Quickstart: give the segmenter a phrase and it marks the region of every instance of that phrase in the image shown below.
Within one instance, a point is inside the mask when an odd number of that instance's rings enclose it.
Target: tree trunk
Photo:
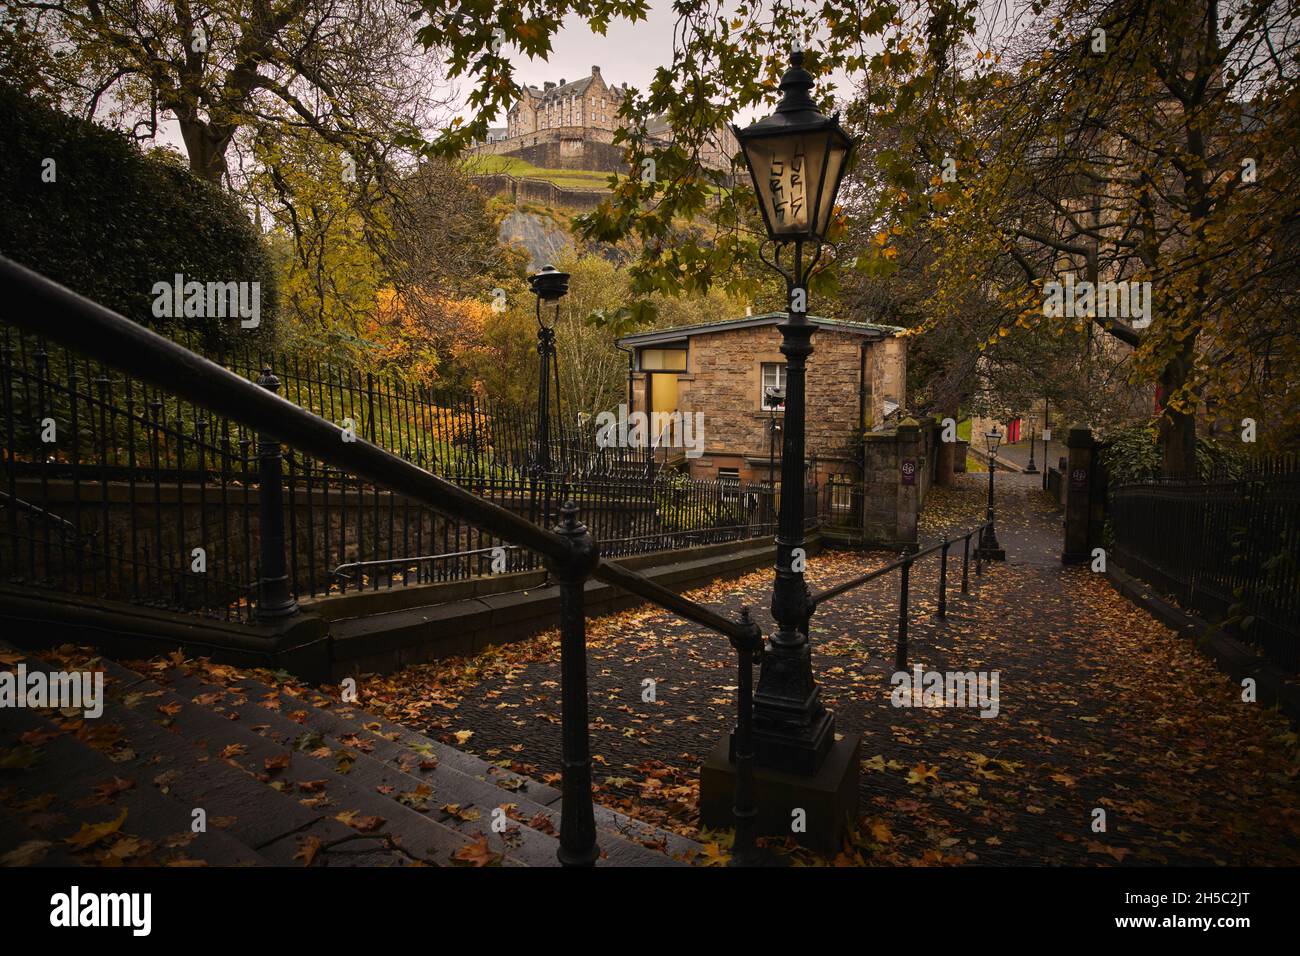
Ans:
[[[1196,422],[1195,413],[1181,412],[1168,407],[1170,396],[1177,394],[1187,381],[1194,355],[1194,336],[1188,336],[1184,341],[1179,353],[1167,364],[1161,376],[1164,404],[1159,426],[1159,436],[1163,454],[1162,465],[1162,474],[1167,477],[1194,477],[1198,474],[1196,451]]]
[[[179,124],[189,158],[191,172],[220,189],[226,168],[224,155],[233,135],[233,131],[219,130],[198,119],[180,119]]]

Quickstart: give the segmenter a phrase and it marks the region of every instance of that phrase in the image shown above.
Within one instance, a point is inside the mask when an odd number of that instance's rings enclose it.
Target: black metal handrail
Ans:
[[[809,595],[805,606],[806,610],[804,625],[805,634],[810,626],[812,616],[820,605],[896,570],[900,571],[899,619],[896,646],[896,670],[905,670],[907,665],[910,582],[911,567],[917,561],[937,551],[941,551],[941,560],[937,617],[946,619],[948,551],[957,541],[963,541],[963,560],[961,594],[969,593],[970,539],[992,523],[986,520],[963,533],[947,537],[927,547],[911,553],[880,567]],[[982,552],[976,548],[976,575],[982,575]]]
[[[601,558],[572,501],[564,505],[560,527],[551,532],[358,436],[345,440],[342,428],[278,396],[273,375],[259,385],[6,258],[0,256],[0,280],[14,324],[97,357],[202,406],[259,429],[262,455],[279,465],[279,443],[285,442],[443,511],[452,511],[505,539],[544,555],[561,585],[562,751],[562,813],[559,858],[564,865],[592,865],[597,858],[587,717],[584,587],[589,576],[603,580],[726,636],[739,653],[742,691],[751,685],[752,660],[763,651],[761,633],[745,612],[738,623],[627,568]],[[261,598],[289,615],[297,609],[288,592],[279,483],[262,482],[263,519],[277,532],[266,536],[279,547],[263,545]],[[754,844],[752,744],[748,741],[750,705],[743,692],[738,695],[736,855]],[[273,484],[273,499],[265,497],[266,485]]]

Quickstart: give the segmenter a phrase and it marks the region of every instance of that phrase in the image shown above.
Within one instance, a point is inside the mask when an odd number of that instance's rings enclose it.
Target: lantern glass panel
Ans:
[[[837,187],[849,154],[849,143],[833,136],[828,138],[828,147],[826,167],[821,187],[819,204],[815,229],[818,235],[824,236],[830,223],[833,206],[837,192]]]
[[[818,223],[814,218],[825,204],[821,199],[824,185],[823,171],[826,170],[830,131],[824,130],[768,136],[754,137],[743,144],[766,222],[773,238],[796,238],[817,234]]]

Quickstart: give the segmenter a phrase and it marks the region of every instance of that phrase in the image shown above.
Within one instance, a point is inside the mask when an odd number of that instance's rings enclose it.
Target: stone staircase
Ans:
[[[51,865],[469,865],[556,866],[561,792],[315,692],[296,695],[226,669],[188,667],[178,656],[174,663],[159,662],[137,672],[100,657],[93,666],[104,671],[106,699],[102,716],[93,719],[46,709],[0,707],[0,858],[8,863]],[[599,806],[595,807],[602,866],[669,866],[690,863],[700,847],[689,840]],[[0,643],[0,669],[13,671],[21,660],[29,673],[76,669]],[[207,830],[194,832],[199,809]]]

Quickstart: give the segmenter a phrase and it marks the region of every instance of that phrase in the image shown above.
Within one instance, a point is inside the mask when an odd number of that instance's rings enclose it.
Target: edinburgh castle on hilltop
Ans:
[[[474,149],[475,155],[499,155],[516,156],[538,167],[553,169],[580,169],[601,172],[625,172],[626,166],[622,148],[613,144],[614,133],[622,123],[618,111],[628,88],[605,83],[599,66],[593,66],[590,75],[575,81],[546,82],[543,88],[525,87],[522,98],[509,110],[506,127],[491,130],[487,141]],[[724,128],[711,136],[700,157],[702,165],[711,169],[730,170],[732,157],[738,150],[738,143],[730,130]],[[671,141],[671,130],[662,119],[656,118],[647,124],[651,138],[665,142]]]

